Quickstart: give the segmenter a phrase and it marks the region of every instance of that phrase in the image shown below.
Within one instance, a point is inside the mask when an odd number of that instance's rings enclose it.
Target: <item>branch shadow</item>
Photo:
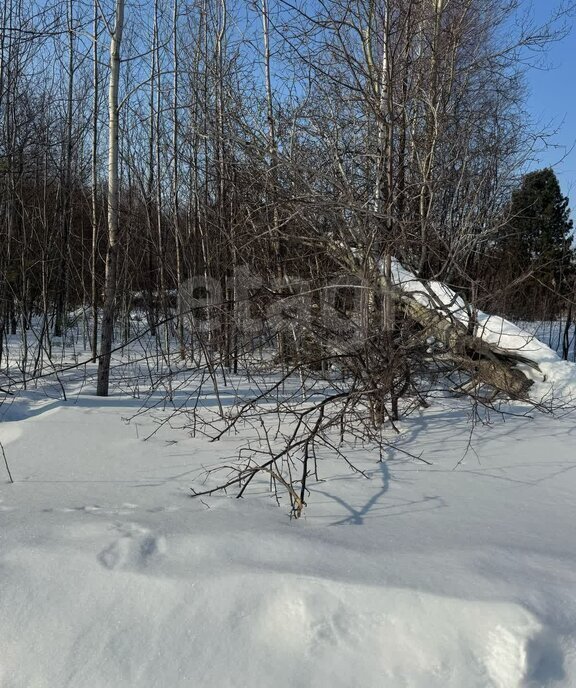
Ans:
[[[388,511],[404,506],[404,511],[395,511],[385,515],[390,516],[396,516],[424,510],[409,508],[418,505],[433,503],[427,506],[425,510],[442,508],[447,505],[440,496],[425,496],[421,499],[404,502],[400,504],[391,504],[387,506],[381,506],[381,502],[389,490],[392,478],[388,464],[384,461],[379,463],[379,472],[380,485],[378,490],[359,508],[355,507],[342,497],[315,487],[314,492],[323,495],[348,511],[348,516],[332,522],[328,525],[334,526],[351,525],[364,525],[369,516],[374,516],[375,511]]]

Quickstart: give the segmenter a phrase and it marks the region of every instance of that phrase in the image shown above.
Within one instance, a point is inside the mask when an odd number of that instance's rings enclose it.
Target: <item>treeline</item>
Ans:
[[[270,0],[239,4],[224,0],[156,0],[152,3],[0,0],[0,340],[42,316],[41,337],[59,336],[66,330],[67,314],[79,306],[90,307],[93,355],[99,353],[98,315],[115,322],[129,311],[136,292],[152,328],[175,313],[173,295],[191,276],[218,279],[227,305],[224,319],[234,316],[237,268],[259,274],[268,285],[268,299],[295,292],[289,281],[297,276],[318,287],[338,273],[356,275],[362,284],[390,283],[392,256],[422,277],[443,280],[484,308],[520,318],[551,318],[566,310],[573,293],[573,262],[567,204],[550,169],[518,179],[533,151],[533,133],[523,111],[522,52],[538,50],[563,33],[562,16],[538,27],[521,15],[523,3],[506,0],[333,0],[323,3]],[[385,293],[366,299],[367,318],[393,331],[394,307]],[[184,313],[176,313],[175,333],[185,356]],[[221,344],[229,351],[234,334],[223,324]],[[118,52],[116,101],[113,96],[115,39]],[[117,140],[116,185],[110,151]],[[111,227],[110,208],[118,210]]]

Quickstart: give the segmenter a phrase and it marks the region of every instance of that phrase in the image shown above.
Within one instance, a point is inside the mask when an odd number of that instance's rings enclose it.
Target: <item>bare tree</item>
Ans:
[[[100,351],[98,369],[97,396],[108,396],[109,387],[110,367],[114,328],[114,317],[117,286],[119,216],[119,198],[120,200],[118,151],[119,139],[119,95],[120,53],[124,21],[124,0],[116,0],[115,7],[114,26],[110,40],[110,58],[109,101],[108,105],[109,115],[108,186],[107,210],[108,214],[108,240]]]

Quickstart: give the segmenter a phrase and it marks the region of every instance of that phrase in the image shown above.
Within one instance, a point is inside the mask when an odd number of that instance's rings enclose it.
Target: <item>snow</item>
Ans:
[[[97,398],[89,384],[68,384],[68,402],[46,398],[46,389],[25,391],[0,405],[0,436],[16,482],[0,484],[0,686],[4,688],[253,687],[527,688],[576,686],[576,459],[573,448],[574,417],[496,418],[475,428],[470,448],[470,424],[458,401],[441,400],[424,414],[403,420],[399,446],[424,455],[433,465],[418,464],[391,449],[383,463],[371,448],[350,447],[350,457],[371,479],[367,480],[326,454],[320,462],[321,481],[313,487],[303,519],[289,521],[287,499],[278,507],[261,481],[242,501],[226,495],[200,501],[189,497],[189,488],[204,485],[204,469],[230,459],[240,439],[230,436],[215,444],[189,435],[184,418],[160,425],[168,412],[152,397],[149,412],[138,413],[142,402],[127,395]],[[185,388],[175,391],[174,407],[185,408]]]
[[[372,446],[346,446],[347,457],[363,474],[353,472],[332,454],[320,455],[320,481],[312,485],[303,518],[290,521],[288,498],[280,493],[278,506],[265,479],[255,479],[242,501],[232,494],[192,500],[190,493],[215,483],[205,470],[233,461],[250,428],[215,442],[190,433],[192,407],[210,415],[218,407],[212,392],[195,393],[185,364],[172,379],[163,368],[163,384],[147,392],[150,370],[141,361],[147,345],[142,341],[115,363],[114,393],[107,400],[94,396],[94,365],[41,379],[35,387],[0,398],[0,440],[15,480],[11,485],[0,460],[0,688],[183,688],[191,685],[209,688],[351,688],[570,688],[576,685],[576,462],[573,446],[575,411],[568,406],[576,391],[576,368],[534,337],[529,328],[476,312],[477,335],[505,349],[517,350],[538,363],[541,372],[522,366],[534,379],[533,401],[555,399],[564,412],[554,417],[517,402],[509,408],[515,415],[495,414],[472,421],[460,399],[437,398],[431,407],[398,423],[401,431],[383,457]],[[463,301],[443,284],[418,280],[395,261],[392,280],[429,308],[444,308],[466,325],[470,316]],[[248,381],[230,375],[220,390],[221,403],[232,413],[247,392]],[[63,365],[79,357],[77,352],[60,355]],[[396,446],[431,463],[416,462]]]
[[[444,312],[465,326],[469,326],[470,318],[474,317],[474,334],[486,342],[495,345],[504,350],[518,353],[538,364],[539,371],[522,364],[518,366],[534,383],[529,394],[535,403],[552,404],[557,406],[571,404],[576,390],[576,364],[562,360],[556,352],[537,338],[534,333],[496,315],[489,315],[477,309],[472,315],[463,299],[442,282],[420,280],[411,272],[402,266],[398,260],[393,257],[392,264],[392,283],[403,291],[410,294],[417,302],[426,307]]]

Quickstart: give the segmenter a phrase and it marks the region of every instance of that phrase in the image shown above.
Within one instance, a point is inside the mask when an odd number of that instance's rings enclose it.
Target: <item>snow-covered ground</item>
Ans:
[[[47,392],[59,395],[57,385],[7,398],[0,408],[0,437],[16,483],[10,485],[0,462],[0,688],[247,688],[383,688],[503,688],[576,686],[576,492],[575,415],[493,418],[490,424],[471,427],[460,402],[445,400],[404,422],[398,444],[432,462],[431,467],[390,450],[383,463],[375,451],[360,447],[351,450],[351,459],[370,476],[368,480],[327,455],[320,463],[321,482],[314,485],[302,519],[289,521],[286,497],[278,508],[262,480],[241,501],[227,496],[191,500],[189,487],[201,487],[205,469],[234,455],[240,439],[231,436],[215,444],[189,435],[183,414],[161,426],[162,406],[138,414],[142,401],[119,393],[105,400],[93,396],[93,386],[68,381],[68,401],[47,398]],[[173,396],[176,407],[186,403],[184,386]]]

